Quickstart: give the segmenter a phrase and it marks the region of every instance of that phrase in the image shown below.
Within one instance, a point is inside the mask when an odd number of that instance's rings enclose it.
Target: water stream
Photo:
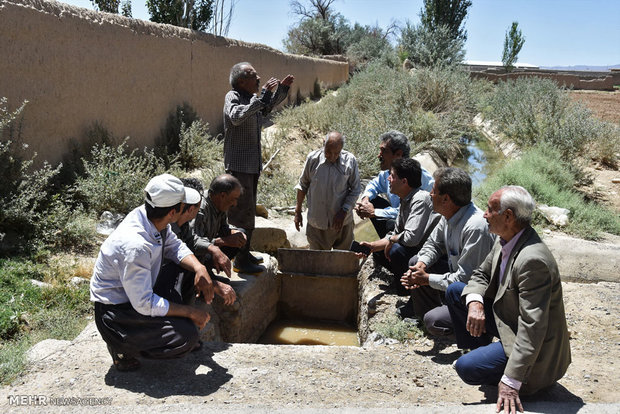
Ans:
[[[466,145],[464,150],[462,156],[454,161],[454,166],[464,169],[471,176],[473,188],[478,187],[486,178],[489,174],[493,172],[504,158],[501,152],[495,150],[492,144],[483,139],[479,141],[473,139],[465,140]]]

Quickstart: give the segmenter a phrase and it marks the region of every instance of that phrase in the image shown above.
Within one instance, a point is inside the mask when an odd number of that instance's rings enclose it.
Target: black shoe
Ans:
[[[251,274],[257,274],[261,273],[265,271],[265,267],[253,263],[249,260],[243,261],[236,258],[233,264],[233,269],[236,273]]]
[[[407,302],[399,306],[397,304],[396,314],[402,319],[411,318],[415,318],[415,315],[413,307],[413,302],[411,298],[407,301]]]
[[[263,257],[261,256],[255,256],[251,254],[249,254],[249,259],[252,263],[257,265],[263,263],[264,261]]]
[[[199,351],[203,348],[203,343],[200,339],[192,349],[190,352],[193,353]]]
[[[107,347],[109,352],[112,357],[114,366],[118,371],[123,372],[128,372],[138,370],[141,366],[139,361],[134,357],[119,353],[115,352],[109,345]]]

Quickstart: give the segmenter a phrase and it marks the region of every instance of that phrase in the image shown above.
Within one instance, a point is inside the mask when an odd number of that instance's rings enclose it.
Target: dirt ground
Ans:
[[[17,411],[18,407],[10,406],[8,397],[18,395],[42,395],[49,398],[94,397],[106,404],[97,408],[100,412],[123,411],[129,407],[178,408],[189,403],[210,410],[238,407],[242,411],[258,409],[398,408],[402,409],[450,404],[463,408],[469,405],[490,404],[496,399],[496,388],[468,386],[459,380],[451,365],[461,354],[453,344],[424,337],[405,344],[375,345],[360,347],[290,346],[213,343],[181,360],[163,361],[143,361],[143,369],[132,373],[120,373],[115,370],[95,326],[92,322],[77,339],[63,349],[33,364],[27,373],[10,386],[1,388],[0,410],[4,412]],[[620,332],[618,322],[620,311],[620,289],[617,283],[601,282],[591,284],[563,283],[564,296],[568,325],[571,335],[572,363],[563,379],[550,390],[524,400],[526,408],[540,402],[587,404],[620,402],[620,373],[617,366],[620,359]],[[378,312],[392,312],[395,297],[387,295]],[[489,407],[478,412],[492,412]]]
[[[620,91],[609,92],[601,91],[596,91],[580,90],[578,91],[571,91],[570,94],[571,98],[577,101],[584,103],[594,114],[596,116],[605,121],[620,124]]]
[[[459,379],[451,365],[461,354],[453,343],[424,337],[404,343],[358,347],[294,346],[210,343],[182,360],[166,361],[144,361],[142,369],[134,373],[119,373],[112,366],[103,342],[92,322],[78,338],[60,350],[31,365],[27,372],[11,385],[0,388],[0,412],[21,412],[20,407],[9,405],[9,397],[19,395],[42,395],[49,398],[94,397],[102,405],[87,407],[91,412],[124,412],[128,410],[174,412],[188,411],[188,407],[202,411],[253,411],[274,412],[278,410],[349,410],[370,409],[409,411],[422,407],[424,412],[434,412],[443,406],[454,412],[494,412],[496,388],[468,386]],[[565,309],[571,338],[572,363],[564,377],[550,390],[524,400],[526,410],[545,400],[555,408],[537,408],[536,412],[564,412],[561,404],[573,404],[571,412],[582,412],[578,407],[599,403],[612,405],[595,406],[590,412],[620,412],[620,382],[620,283],[607,282],[583,284],[564,281],[563,285]],[[605,120],[620,122],[620,93],[595,93],[579,91],[571,93],[574,98],[582,100]],[[620,177],[619,171],[592,168],[601,194],[620,212],[620,184],[611,183],[612,178]],[[396,297],[387,293],[377,309],[377,315],[389,315],[394,309]],[[286,163],[298,170],[300,164],[291,148],[285,146]],[[74,405],[56,408],[50,411],[83,410]]]
[[[620,91],[609,92],[580,90],[570,92],[571,99],[584,103],[593,113],[596,117],[608,122],[620,124]],[[610,206],[620,213],[620,182],[612,182],[620,180],[620,171],[605,166],[597,165],[592,165],[588,170],[593,175],[594,183],[590,188],[590,192],[599,201]]]

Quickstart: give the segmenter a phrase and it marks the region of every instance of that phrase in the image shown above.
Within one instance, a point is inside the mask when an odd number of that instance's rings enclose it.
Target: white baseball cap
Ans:
[[[170,174],[163,174],[152,178],[145,188],[145,192],[150,196],[150,201],[147,197],[144,201],[153,207],[171,207],[181,202],[188,204],[197,204],[201,199],[199,192],[192,188],[184,187],[180,179]]]

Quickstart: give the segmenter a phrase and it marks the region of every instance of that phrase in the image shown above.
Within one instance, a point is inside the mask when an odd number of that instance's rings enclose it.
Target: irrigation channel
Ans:
[[[341,321],[292,319],[276,319],[267,329],[258,343],[275,344],[321,345],[354,346],[359,345],[357,337],[357,328]],[[462,168],[470,174],[474,188],[480,185],[499,163],[503,159],[502,155],[494,150],[492,144],[486,141],[467,140],[461,157],[455,160],[454,166]],[[361,241],[371,241],[379,239],[369,219],[357,223],[355,230],[355,239]]]

